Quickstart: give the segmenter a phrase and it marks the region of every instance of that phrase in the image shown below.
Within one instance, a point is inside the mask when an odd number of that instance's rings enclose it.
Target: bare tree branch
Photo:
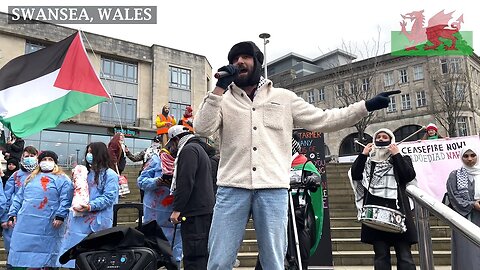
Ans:
[[[433,83],[434,93],[433,100],[436,100],[434,104],[433,114],[438,123],[446,129],[449,137],[455,137],[459,135],[457,132],[457,122],[463,111],[469,110],[467,101],[470,94],[468,79],[464,64],[464,59],[460,58],[430,58],[428,62],[428,72],[430,75]]]

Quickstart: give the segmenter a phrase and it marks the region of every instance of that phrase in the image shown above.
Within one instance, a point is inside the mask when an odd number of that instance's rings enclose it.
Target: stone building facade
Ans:
[[[435,123],[439,128],[439,133],[444,136],[448,135],[446,129],[435,118],[434,114],[443,108],[445,85],[449,84],[455,94],[465,98],[463,105],[458,111],[457,122],[454,136],[464,136],[478,134],[480,129],[480,108],[480,58],[475,54],[468,56],[449,56],[407,57],[393,56],[389,54],[354,62],[350,55],[337,50],[334,54],[329,53],[329,58],[336,57],[342,65],[325,67],[310,75],[302,76],[303,72],[298,67],[304,66],[300,62],[304,61],[311,64],[312,60],[307,58],[301,59],[297,53],[292,57],[283,57],[268,63],[269,79],[273,80],[275,86],[288,89],[296,93],[310,103],[323,109],[341,107],[345,105],[341,100],[342,93],[351,94],[354,88],[372,92],[372,96],[376,93],[392,90],[401,90],[400,94],[391,97],[390,107],[376,112],[371,124],[365,129],[365,138],[370,140],[374,132],[380,128],[386,127],[394,131],[398,142],[430,123]],[[361,150],[360,146],[353,143],[357,136],[357,130],[354,126],[334,133],[325,134],[325,143],[332,158],[347,161],[351,160]],[[415,140],[423,136],[424,130],[408,139]],[[285,69],[285,62],[290,64],[295,68]],[[278,73],[271,72],[280,67],[284,70]]]
[[[92,33],[82,32],[82,37],[90,60],[112,98],[81,113],[63,122],[55,128],[49,129],[25,138],[26,142],[39,148],[56,151],[59,156],[59,162],[66,167],[82,161],[86,144],[93,141],[102,141],[107,143],[116,131],[122,131],[127,135],[126,143],[131,152],[138,152],[148,147],[156,133],[155,118],[165,104],[169,104],[171,112],[179,121],[187,105],[192,105],[195,110],[211,86],[212,68],[205,56],[157,45],[147,46]],[[13,58],[36,51],[73,34],[77,30],[48,23],[24,24],[8,24],[6,13],[0,13],[0,68]],[[20,107],[22,101],[18,101]]]

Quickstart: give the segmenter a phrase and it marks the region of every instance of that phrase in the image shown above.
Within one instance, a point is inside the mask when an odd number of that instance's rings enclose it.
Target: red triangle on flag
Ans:
[[[76,91],[103,97],[110,98],[109,94],[107,93],[89,60],[85,50],[80,35],[79,31],[70,45],[62,65],[58,76],[53,86],[63,89]]]

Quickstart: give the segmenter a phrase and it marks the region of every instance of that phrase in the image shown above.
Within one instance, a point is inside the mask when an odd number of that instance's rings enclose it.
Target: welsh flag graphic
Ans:
[[[0,121],[19,137],[26,137],[47,128],[55,127],[62,121],[76,115],[89,108],[110,98],[93,68],[89,60],[79,31],[69,37],[46,48],[27,55],[20,56],[7,63],[0,71]]]

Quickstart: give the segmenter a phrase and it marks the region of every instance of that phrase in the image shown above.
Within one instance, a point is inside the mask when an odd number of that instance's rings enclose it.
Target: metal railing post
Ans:
[[[414,200],[415,204],[415,211],[416,221],[418,236],[419,253],[420,269],[423,270],[434,270],[433,251],[433,247],[431,237],[429,222],[429,211],[418,203],[417,200]]]

